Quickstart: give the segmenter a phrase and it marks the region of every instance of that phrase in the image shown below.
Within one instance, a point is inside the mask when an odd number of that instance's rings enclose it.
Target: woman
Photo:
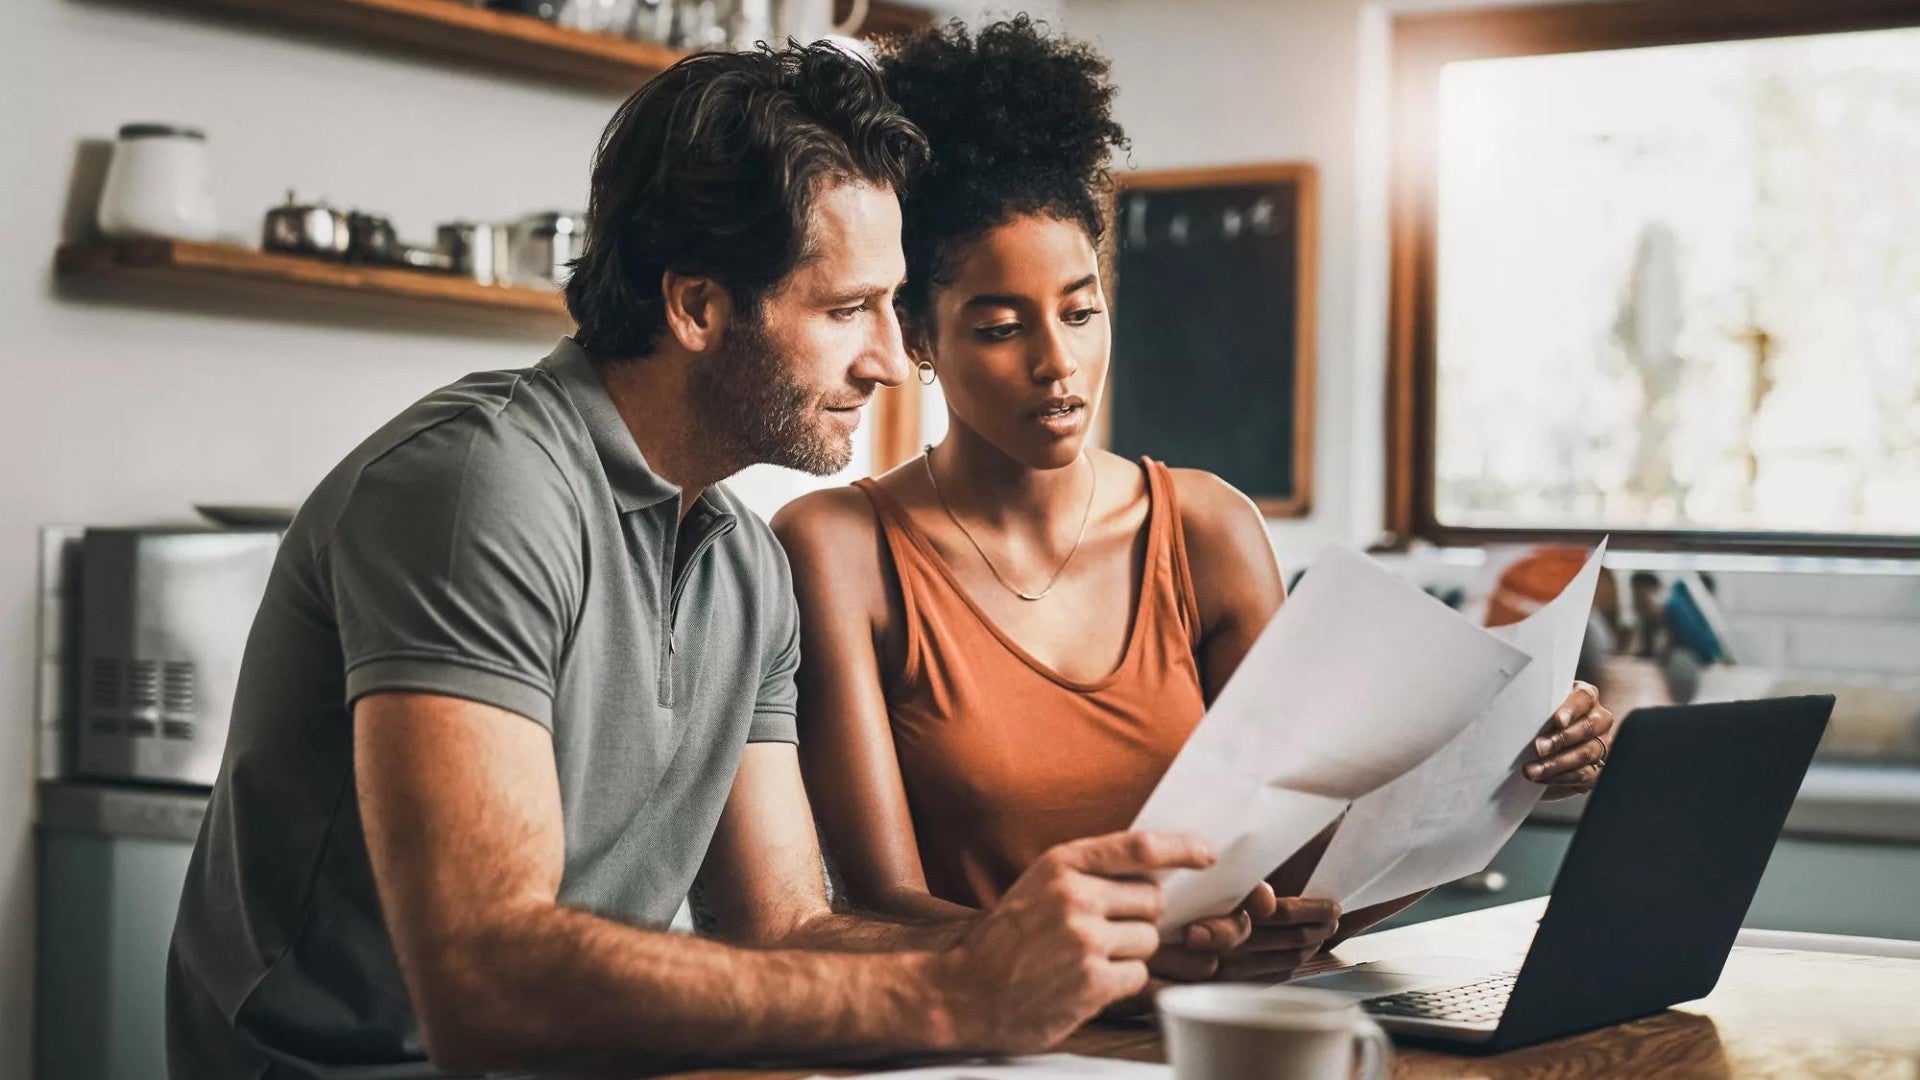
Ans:
[[[774,523],[791,556],[806,645],[800,677],[803,764],[830,860],[855,904],[908,917],[949,917],[990,904],[1033,858],[1060,840],[1124,828],[1285,596],[1262,516],[1246,497],[1212,474],[1125,459],[1086,444],[1108,371],[1110,332],[1099,262],[1107,159],[1126,139],[1112,119],[1105,61],[1086,46],[1047,36],[1023,17],[970,34],[956,23],[906,40],[881,60],[889,91],[932,142],[933,164],[903,202],[908,278],[899,305],[908,352],[924,381],[942,383],[950,421],[942,443],[880,478],[798,499]],[[1275,875],[1278,892],[1250,898],[1251,936],[1197,933],[1154,965],[1169,978],[1254,977],[1289,971],[1336,932],[1337,908],[1294,897],[1317,850]],[[1538,780],[1568,794],[1591,786],[1612,720],[1584,687],[1563,708],[1575,713],[1542,752]],[[1340,917],[1337,933],[1351,933],[1414,899]]]

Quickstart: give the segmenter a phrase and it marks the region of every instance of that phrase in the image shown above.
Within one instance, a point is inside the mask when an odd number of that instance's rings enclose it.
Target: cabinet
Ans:
[[[150,1080],[165,1075],[164,1004],[165,959],[192,846],[189,842],[108,835],[43,827],[38,838],[38,909],[36,1031],[36,1076],[45,1080]]]

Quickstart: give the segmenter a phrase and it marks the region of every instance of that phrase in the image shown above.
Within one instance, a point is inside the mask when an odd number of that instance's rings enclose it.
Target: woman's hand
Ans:
[[[1576,681],[1573,689],[1532,745],[1537,760],[1524,765],[1523,773],[1528,779],[1546,786],[1545,799],[1558,799],[1591,792],[1604,766],[1616,726],[1614,715],[1599,703],[1597,689],[1589,683]]]
[[[1235,920],[1232,933],[1223,933],[1216,919],[1190,926],[1181,947],[1164,947],[1148,967],[1158,976],[1183,981],[1204,979],[1241,980],[1275,980],[1283,978],[1315,955],[1338,928],[1340,909],[1334,901],[1276,896],[1269,884],[1262,883],[1230,918]]]
[[[1221,959],[1216,978],[1224,980],[1277,980],[1285,977],[1312,958],[1338,930],[1341,908],[1332,900],[1289,896],[1276,898],[1273,909],[1264,915],[1254,914],[1251,932],[1246,941]]]
[[[1247,943],[1253,930],[1256,917],[1268,917],[1274,912],[1276,901],[1271,886],[1262,881],[1233,913],[1198,921],[1188,926],[1178,944],[1164,944],[1147,965],[1154,980],[1177,982],[1195,982],[1210,979],[1218,973],[1223,957]]]
[[[1311,958],[1337,930],[1341,910],[1334,901],[1276,896],[1270,884],[1262,882],[1232,914],[1190,924],[1179,945],[1164,945],[1149,963],[1149,972],[1159,981],[1192,982],[1213,979],[1238,980],[1266,980],[1283,978]]]

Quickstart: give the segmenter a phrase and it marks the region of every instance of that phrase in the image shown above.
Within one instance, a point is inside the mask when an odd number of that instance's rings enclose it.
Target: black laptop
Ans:
[[[1525,959],[1518,969],[1488,970],[1487,962],[1438,956],[1383,960],[1292,980],[1288,985],[1322,988],[1352,995],[1385,1029],[1417,1041],[1488,1050],[1507,1049],[1627,1020],[1707,995],[1716,984],[1834,704],[1832,695],[1640,709],[1623,721],[1601,780],[1586,806]]]

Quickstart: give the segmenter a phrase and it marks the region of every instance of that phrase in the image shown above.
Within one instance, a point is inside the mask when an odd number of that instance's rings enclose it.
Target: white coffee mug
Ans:
[[[1347,998],[1317,989],[1247,985],[1213,984],[1169,988],[1156,998],[1168,1056],[1176,1080],[1386,1080],[1390,1072],[1391,1044],[1384,1031]]]

